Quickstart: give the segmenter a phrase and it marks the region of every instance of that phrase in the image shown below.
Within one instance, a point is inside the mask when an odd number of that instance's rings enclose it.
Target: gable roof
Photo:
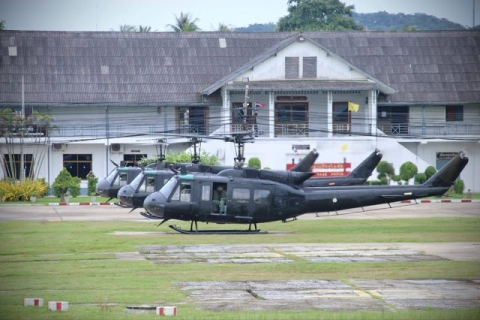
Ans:
[[[0,104],[4,105],[21,102],[21,75],[25,77],[25,104],[74,104],[78,103],[132,105],[163,105],[202,104],[202,91],[240,71],[243,67],[254,64],[295,40],[299,33],[279,33],[196,32],[186,33],[165,32],[155,33],[14,31],[0,31]],[[449,103],[480,102],[480,30],[453,31],[375,32],[306,32],[303,36],[339,57],[358,70],[379,82],[396,90],[389,98],[392,103]],[[307,86],[305,82],[288,80],[293,88]],[[17,56],[9,56],[8,46],[17,46]],[[259,84],[259,86],[284,86],[280,83]],[[382,88],[378,83],[371,88]],[[333,87],[331,81],[325,89]],[[356,82],[345,85],[357,86]]]

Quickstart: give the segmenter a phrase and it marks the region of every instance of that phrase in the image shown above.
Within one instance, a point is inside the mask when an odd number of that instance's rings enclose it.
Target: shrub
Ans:
[[[460,179],[458,180],[456,180],[453,187],[455,192],[455,193],[459,194],[463,194],[465,188],[464,181]]]
[[[409,161],[408,161],[404,163],[403,163],[400,168],[400,174],[401,180],[405,181],[405,185],[408,185],[408,181],[414,177],[417,173],[418,171],[418,167],[413,163]]]
[[[12,179],[3,179],[0,182],[0,194],[3,202],[24,201],[30,201],[31,196],[35,194],[38,196],[42,196],[44,194],[48,191],[48,186],[43,179],[32,180],[28,178],[21,181],[17,181]]]
[[[427,180],[436,173],[436,169],[432,166],[428,166],[425,170],[425,172],[424,172],[426,176],[426,178]]]
[[[98,178],[96,177],[92,171],[90,171],[88,175],[87,173],[87,188],[88,192],[86,193],[91,196],[96,194],[96,186],[98,182]]]
[[[60,198],[62,203],[66,200],[64,198],[66,193],[68,192],[74,197],[80,195],[80,187],[81,179],[77,177],[72,177],[70,173],[64,167],[57,177],[52,185],[53,191],[55,196]]]
[[[427,180],[426,175],[425,173],[419,173],[415,175],[415,184],[422,184]]]
[[[248,160],[248,166],[249,168],[253,168],[260,169],[261,167],[261,163],[260,159],[256,157],[253,157]]]

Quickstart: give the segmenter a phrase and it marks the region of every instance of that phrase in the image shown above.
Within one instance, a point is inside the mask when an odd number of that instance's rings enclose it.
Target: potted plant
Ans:
[[[69,203],[70,198],[70,194],[69,193],[65,193],[64,197],[65,203]]]
[[[96,202],[96,193],[94,192],[92,193],[90,193],[91,198],[91,202],[93,203]]]
[[[37,194],[36,192],[32,192],[31,196],[30,197],[30,201],[33,203],[35,203],[37,198]]]

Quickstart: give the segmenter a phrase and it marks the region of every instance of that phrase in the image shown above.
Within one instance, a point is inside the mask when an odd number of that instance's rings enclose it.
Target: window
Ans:
[[[446,121],[463,121],[463,106],[446,106]]]
[[[260,189],[256,189],[258,190],[254,190],[254,194],[253,199],[255,203],[262,204],[269,204],[270,195],[270,191],[268,190]]]
[[[250,198],[250,191],[249,189],[241,188],[234,188],[233,191],[232,196],[232,200],[236,202],[245,203],[249,202]]]
[[[143,158],[147,158],[147,154],[130,154],[122,156],[124,159],[123,166],[132,167],[137,165],[138,161],[142,159]]]
[[[238,131],[247,130],[251,129],[252,125],[255,124],[254,111],[253,113],[252,103],[248,103],[246,110],[246,115],[245,110],[242,102],[236,102],[232,104],[232,120],[233,124],[232,127],[232,131]],[[246,128],[243,125],[245,120]]]
[[[206,185],[203,185],[202,188],[202,201],[208,201],[210,200],[210,196],[211,190],[210,186]]]
[[[299,77],[299,57],[285,57],[285,78],[288,79],[298,79]]]
[[[128,171],[118,171],[118,174],[115,179],[113,183],[112,182],[112,186],[123,186],[127,185],[128,173]]]
[[[276,122],[281,123],[307,122],[307,116],[308,108],[307,104],[303,103],[290,103],[292,104],[277,103],[275,107],[276,115]]]
[[[191,182],[186,182],[182,181],[179,186],[176,190],[171,199],[171,200],[175,201],[190,202],[191,188]]]
[[[63,165],[72,176],[73,177],[78,177],[82,179],[86,179],[86,175],[92,170],[92,154],[63,154]]]
[[[315,79],[317,76],[317,57],[304,57],[303,60],[303,78]]]
[[[145,192],[154,192],[155,190],[155,177],[151,176],[150,176],[145,179]]]
[[[348,102],[335,102],[337,103],[333,103],[333,121],[336,122],[343,122],[347,123],[348,121]]]
[[[4,155],[6,170],[6,176],[10,178],[20,179],[21,175],[21,154],[16,154],[10,155],[9,153]],[[24,177],[30,177],[31,166],[33,161],[33,154],[24,154],[23,157],[24,161],[23,166],[24,164]]]

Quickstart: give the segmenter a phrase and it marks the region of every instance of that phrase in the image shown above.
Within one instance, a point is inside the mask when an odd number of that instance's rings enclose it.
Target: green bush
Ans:
[[[432,166],[428,166],[425,170],[425,172],[424,172],[426,176],[426,178],[427,180],[436,173],[436,169]]]
[[[80,187],[81,179],[77,177],[72,177],[70,173],[64,167],[56,178],[53,184],[52,183],[53,192],[55,196],[60,198],[63,203],[65,200],[65,196],[68,192],[73,197],[80,195]]]
[[[463,194],[465,187],[464,181],[460,179],[458,180],[456,180],[453,187],[455,192],[455,193],[459,194]]]
[[[48,186],[43,179],[32,180],[26,177],[23,181],[18,181],[11,179],[2,179],[0,182],[0,195],[3,202],[20,201],[30,201],[31,196],[35,196],[40,197],[47,193],[48,189]]]
[[[419,173],[415,175],[415,181],[414,179],[415,184],[422,184],[427,180],[426,175],[425,173]]]
[[[418,171],[418,167],[413,163],[409,161],[408,161],[404,163],[403,163],[400,168],[400,174],[401,180],[405,181],[405,185],[408,185],[408,181],[413,178],[414,178]]]
[[[261,163],[260,159],[256,157],[253,157],[248,160],[248,166],[249,168],[253,168],[260,169],[261,167]]]
[[[98,178],[96,177],[92,171],[91,170],[89,174],[87,174],[87,185],[88,195],[92,196],[95,195],[96,195],[96,186],[98,182]]]

